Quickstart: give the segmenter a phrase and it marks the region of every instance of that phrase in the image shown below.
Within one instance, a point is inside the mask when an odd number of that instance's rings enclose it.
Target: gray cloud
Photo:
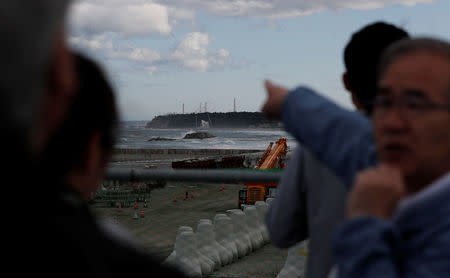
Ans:
[[[70,13],[71,36],[70,43],[76,48],[87,50],[107,59],[120,59],[129,61],[142,68],[150,75],[162,71],[161,68],[175,65],[179,68],[202,72],[219,69],[229,66],[237,66],[231,60],[229,51],[225,49],[210,49],[210,36],[203,32],[191,32],[187,34],[173,47],[173,51],[166,53],[160,53],[147,47],[120,46],[126,39],[134,37],[159,36],[168,37],[172,32],[174,27],[181,21],[186,20],[194,22],[199,11],[203,11],[216,16],[252,17],[273,20],[281,18],[297,17],[325,10],[356,9],[364,10],[380,8],[389,5],[398,4],[411,6],[421,3],[432,3],[432,0],[287,0],[78,0],[74,4]]]
[[[411,6],[422,3],[431,3],[435,0],[367,0],[363,1],[359,0],[166,0],[158,2],[169,7],[187,8],[197,10],[204,10],[214,15],[221,16],[235,16],[252,17],[272,19],[295,17],[306,15],[325,10],[335,10],[348,9],[367,10],[381,8],[385,6],[397,4]]]
[[[434,0],[316,0],[158,0],[78,0],[72,7],[70,22],[74,29],[84,33],[100,34],[110,32],[126,37],[135,36],[160,35],[167,36],[172,32],[173,26],[180,20],[194,20],[197,12],[202,11],[218,16],[235,16],[274,19],[302,16],[325,10],[335,10],[348,9],[367,10],[381,8],[385,6],[397,4],[411,6],[422,3],[433,3]]]
[[[209,47],[211,42],[208,33],[192,32],[184,36],[177,44],[172,52],[163,54],[151,49],[116,45],[110,35],[106,34],[89,36],[73,36],[69,38],[69,42],[73,48],[83,51],[87,51],[97,56],[112,60],[126,60],[133,63],[140,68],[142,68],[150,75],[160,71],[160,68],[169,65],[174,65],[179,68],[202,72],[218,69],[231,65],[230,52],[225,49],[220,49],[216,50]]]
[[[111,32],[121,36],[144,36],[152,34],[167,35],[171,33],[172,29],[169,22],[168,8],[163,5],[149,1],[129,1],[109,0],[105,1],[93,0],[85,0],[81,1],[77,1],[73,6],[70,13],[70,21],[72,28],[80,32],[86,32],[96,34]]]
[[[122,59],[145,63],[150,64],[161,59],[161,55],[156,51],[152,50],[148,48],[126,47],[119,47],[114,44],[112,39],[108,36],[103,34],[104,35],[97,35],[90,37],[73,37],[69,38],[69,42],[74,48],[82,50],[86,50],[95,54],[103,57],[109,59]]]

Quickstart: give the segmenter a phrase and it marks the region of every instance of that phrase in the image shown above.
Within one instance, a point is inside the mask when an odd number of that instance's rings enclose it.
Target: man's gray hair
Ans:
[[[427,52],[442,56],[442,58],[446,59],[450,62],[450,43],[446,41],[441,40],[432,38],[416,38],[412,39],[404,39],[394,43],[386,50],[381,59],[379,64],[378,73],[378,81],[386,70],[394,61],[403,56],[409,54],[416,52]],[[447,93],[450,101],[450,76],[448,77],[449,83],[449,88]]]
[[[442,40],[431,38],[415,38],[411,39],[404,39],[394,43],[385,51],[380,61],[378,72],[378,80],[387,68],[390,65],[396,60],[401,57],[408,54],[415,52],[427,52],[442,56],[450,61],[450,43]]]
[[[0,47],[0,118],[5,131],[10,134],[26,136],[30,134],[34,118],[38,114],[51,53],[56,41],[58,29],[63,27],[64,19],[70,0],[2,0],[0,4],[0,35],[3,42]]]

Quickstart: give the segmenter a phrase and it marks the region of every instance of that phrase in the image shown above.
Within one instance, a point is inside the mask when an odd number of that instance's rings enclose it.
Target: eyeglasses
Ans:
[[[394,106],[398,107],[403,116],[410,118],[420,117],[425,113],[432,110],[446,110],[450,111],[450,105],[444,105],[436,103],[427,98],[428,97],[420,96],[408,95],[396,98],[380,94],[376,97],[372,103],[373,115],[376,117],[382,117],[388,113],[392,110]]]

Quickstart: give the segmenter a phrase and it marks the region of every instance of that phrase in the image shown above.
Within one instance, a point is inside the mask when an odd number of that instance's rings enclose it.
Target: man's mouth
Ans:
[[[394,161],[399,160],[403,158],[410,153],[410,149],[406,146],[404,144],[394,143],[388,143],[383,146],[382,151],[382,156],[386,159],[390,161]]]

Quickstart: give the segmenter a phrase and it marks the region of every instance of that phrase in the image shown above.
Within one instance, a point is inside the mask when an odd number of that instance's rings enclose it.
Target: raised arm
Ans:
[[[346,110],[308,88],[304,87],[299,87],[289,92],[283,88],[266,81],[266,87],[269,97],[262,111],[269,117],[280,117],[286,130],[294,136],[300,143],[306,147],[323,163],[335,172],[344,182],[348,186],[352,186],[354,177],[359,170],[375,165],[377,161],[372,134],[372,129],[370,121],[360,113]]]

